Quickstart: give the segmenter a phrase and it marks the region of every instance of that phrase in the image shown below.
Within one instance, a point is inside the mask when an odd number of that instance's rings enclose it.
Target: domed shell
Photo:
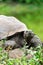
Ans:
[[[11,16],[0,15],[0,40],[7,37],[12,35],[18,32],[24,31],[28,30],[25,24],[21,22],[17,19],[15,17]]]

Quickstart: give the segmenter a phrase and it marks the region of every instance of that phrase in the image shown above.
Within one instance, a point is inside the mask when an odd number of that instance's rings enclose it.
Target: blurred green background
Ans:
[[[35,33],[36,34],[39,36],[42,41],[43,41],[43,0],[0,0],[0,15],[14,16],[20,20],[21,21],[25,23],[29,29],[32,29]]]

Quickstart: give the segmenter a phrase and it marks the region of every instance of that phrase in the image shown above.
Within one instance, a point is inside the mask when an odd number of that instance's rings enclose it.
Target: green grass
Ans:
[[[0,14],[4,15],[2,14],[10,16],[14,16],[20,20],[21,21],[25,23],[29,29],[31,29],[39,36],[42,41],[43,41],[43,5],[38,6],[36,5],[32,5],[18,4],[13,4],[15,3],[10,4],[6,3],[8,4],[4,3],[0,3]]]
[[[33,53],[33,57],[29,59],[27,59],[25,55],[20,59],[16,58],[16,59],[9,58],[9,56],[7,52],[4,52],[3,48],[1,46],[0,49],[0,65],[43,65],[43,48],[39,46],[35,49],[37,51],[33,52],[31,49],[31,52],[28,52],[32,55]],[[28,49],[27,52],[29,51]]]

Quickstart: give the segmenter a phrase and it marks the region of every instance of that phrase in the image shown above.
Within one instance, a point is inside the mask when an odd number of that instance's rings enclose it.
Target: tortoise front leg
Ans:
[[[6,43],[3,44],[3,48],[6,50],[13,50],[11,49],[16,48],[16,42],[12,40],[8,40],[4,42]]]

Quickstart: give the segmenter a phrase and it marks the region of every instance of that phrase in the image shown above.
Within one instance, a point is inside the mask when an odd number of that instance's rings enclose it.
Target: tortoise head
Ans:
[[[31,38],[35,35],[34,34],[32,30],[26,30],[28,31],[24,31],[24,38]]]

